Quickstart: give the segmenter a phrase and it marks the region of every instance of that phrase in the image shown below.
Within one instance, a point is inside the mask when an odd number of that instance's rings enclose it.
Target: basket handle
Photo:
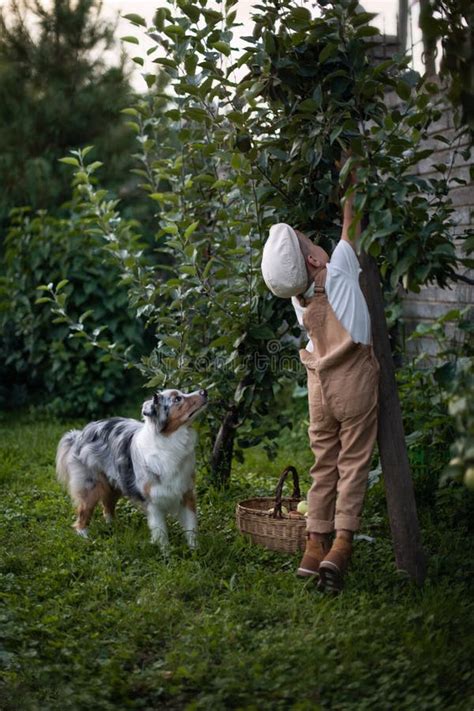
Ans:
[[[281,474],[275,491],[275,503],[272,518],[282,518],[282,513],[281,509],[282,505],[282,494],[283,486],[289,473],[291,472],[293,479],[293,489],[292,498],[301,499],[298,474],[296,468],[293,466],[287,466]]]

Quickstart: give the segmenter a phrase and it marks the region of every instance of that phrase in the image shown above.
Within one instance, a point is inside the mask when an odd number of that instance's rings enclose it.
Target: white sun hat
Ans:
[[[261,265],[262,275],[267,286],[273,294],[281,298],[289,298],[302,293],[308,288],[308,275],[304,257],[301,251],[296,233],[290,226],[284,223],[278,223],[271,227],[269,237],[264,246]]]

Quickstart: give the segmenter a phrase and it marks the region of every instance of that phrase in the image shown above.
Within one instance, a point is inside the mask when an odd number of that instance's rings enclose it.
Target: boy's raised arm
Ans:
[[[355,230],[355,235],[351,238],[349,235],[349,231],[352,225],[354,213],[353,206],[355,191],[349,195],[345,201],[343,209],[343,222],[341,236],[341,240],[349,242],[356,252],[357,250],[357,245],[359,237],[361,233],[361,225],[359,220]],[[352,169],[350,176],[350,181],[352,186],[356,187],[355,169]]]

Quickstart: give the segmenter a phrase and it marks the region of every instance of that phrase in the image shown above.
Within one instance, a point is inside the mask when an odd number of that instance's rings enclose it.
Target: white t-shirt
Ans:
[[[334,250],[330,261],[327,265],[327,273],[325,289],[329,302],[337,318],[348,332],[355,343],[372,344],[370,318],[366,301],[359,284],[359,275],[361,271],[356,253],[350,243],[341,239]],[[303,327],[303,318],[304,308],[299,303],[296,297],[292,297],[292,301],[299,324]],[[303,294],[307,298],[314,295],[314,284]],[[313,352],[313,345],[310,339],[306,347],[309,352]]]

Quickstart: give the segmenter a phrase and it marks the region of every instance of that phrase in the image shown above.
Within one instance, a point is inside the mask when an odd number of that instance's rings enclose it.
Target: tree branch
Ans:
[[[452,276],[454,281],[461,281],[470,285],[474,285],[474,279],[471,278],[465,275],[454,272]]]

